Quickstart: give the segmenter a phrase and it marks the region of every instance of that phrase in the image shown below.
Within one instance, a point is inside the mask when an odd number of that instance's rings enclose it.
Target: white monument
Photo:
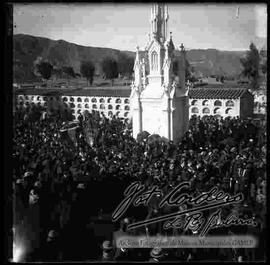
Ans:
[[[175,50],[171,34],[168,37],[168,7],[161,3],[159,4],[154,4],[151,9],[151,32],[148,43],[144,51],[140,51],[138,46],[137,49],[134,67],[134,72],[135,78],[132,87],[130,98],[133,127],[133,137],[136,138],[137,134],[143,131],[147,131],[151,134],[157,134],[175,142],[179,140],[187,130],[189,117],[188,112],[188,89],[185,84],[185,51],[182,43],[180,50],[180,56],[178,60],[177,75],[173,75],[173,61]]]

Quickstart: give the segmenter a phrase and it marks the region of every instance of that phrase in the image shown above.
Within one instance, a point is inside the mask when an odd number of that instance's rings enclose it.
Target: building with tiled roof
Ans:
[[[52,105],[56,108],[60,106],[67,109],[71,109],[72,112],[75,119],[78,119],[79,114],[83,114],[86,110],[90,112],[93,110],[101,112],[106,116],[116,115],[121,118],[129,119],[131,117],[130,112],[130,104],[129,100],[131,89],[129,86],[120,86],[118,87],[103,87],[87,89],[47,89],[49,88],[41,89],[33,88],[17,89],[15,90],[17,106],[25,106],[33,104],[44,106]]]
[[[211,115],[216,115],[224,117],[230,116],[235,117],[237,116],[242,117],[250,117],[253,115],[254,101],[254,97],[250,91],[246,88],[237,88],[221,87],[217,88],[209,87],[199,87],[197,88],[191,88],[189,91],[189,117],[195,114],[200,116]]]
[[[18,106],[26,106],[32,104],[36,104],[44,106],[48,106],[48,104],[60,104],[65,108],[70,108],[73,114],[75,119],[86,110],[91,112],[93,110],[103,112],[105,116],[117,115],[126,119],[130,119],[132,116],[130,109],[130,102],[131,88],[127,86],[103,87],[85,89],[54,89],[42,88],[44,89],[30,88],[16,89],[14,92],[16,96],[16,102]],[[200,116],[209,115],[219,115],[225,117],[230,116],[237,117],[235,116],[243,117],[252,116],[254,104],[254,97],[246,88],[240,87],[239,88],[219,87],[215,88],[211,86],[210,87],[192,88],[189,91],[189,117],[195,114]]]

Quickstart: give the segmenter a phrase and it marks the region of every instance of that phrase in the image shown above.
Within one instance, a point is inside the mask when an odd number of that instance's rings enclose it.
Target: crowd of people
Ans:
[[[60,129],[69,121],[60,113],[49,114],[41,108],[28,106],[27,108],[17,109],[15,114],[13,159],[14,163],[13,179],[14,187],[14,221],[15,239],[24,234],[26,260],[54,261],[75,260],[139,260],[156,262],[166,260],[209,260],[211,255],[211,260],[264,260],[264,245],[266,198],[266,125],[262,122],[256,124],[252,119],[228,118],[219,118],[212,116],[194,116],[190,119],[189,128],[182,140],[176,144],[157,135],[150,135],[146,132],[141,132],[135,140],[132,136],[131,123],[114,116],[109,118],[95,111],[80,116],[74,140],[68,141]],[[146,234],[150,235],[165,234],[160,223],[150,225],[127,232],[127,223],[144,220],[176,209],[159,209],[155,203],[130,209],[121,220],[113,224],[112,230],[106,238],[101,236],[102,232],[93,224],[94,229],[89,228],[95,216],[102,227],[102,220],[111,214],[123,198],[123,192],[128,185],[139,180],[147,186],[158,185],[165,193],[183,181],[188,181],[191,186],[190,192],[195,195],[210,190],[214,185],[231,194],[243,192],[245,200],[234,207],[224,207],[223,213],[234,211],[240,216],[248,215],[259,223],[256,227],[234,226],[224,229],[210,231],[209,234],[236,234],[240,232],[247,234],[255,234],[259,239],[259,247],[250,251],[246,249],[212,249],[210,255],[209,249],[117,249],[114,240],[116,234]],[[192,234],[191,230],[176,229],[171,232],[175,235]]]

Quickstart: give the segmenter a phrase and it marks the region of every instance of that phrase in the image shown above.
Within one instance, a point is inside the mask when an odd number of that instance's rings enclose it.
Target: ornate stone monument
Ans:
[[[144,51],[140,51],[138,46],[134,66],[134,72],[135,78],[132,86],[132,90],[130,98],[132,114],[133,130],[133,138],[139,133],[143,131],[147,131],[151,134],[157,134],[175,142],[181,138],[187,129],[188,125],[188,89],[185,84],[185,52],[183,43],[180,48],[180,56],[177,61],[177,75],[173,74],[173,62],[175,50],[171,33],[168,37],[168,7],[161,3],[159,4],[154,4],[151,9],[151,35]]]

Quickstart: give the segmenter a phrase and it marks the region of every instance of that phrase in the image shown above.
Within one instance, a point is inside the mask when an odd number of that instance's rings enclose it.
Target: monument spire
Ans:
[[[150,38],[146,47],[145,51],[140,53],[137,51],[134,70],[135,80],[133,87],[132,93],[130,98],[131,102],[133,131],[134,138],[142,131],[146,131],[152,134],[157,134],[175,142],[177,142],[185,133],[188,127],[188,99],[184,84],[185,84],[184,73],[185,73],[184,60],[184,56],[181,56],[181,62],[179,59],[179,69],[177,75],[181,81],[181,84],[173,82],[174,78],[173,70],[174,46],[172,39],[172,35],[168,31],[168,8],[164,3],[152,4],[151,11],[151,16],[150,20],[151,24]],[[182,46],[181,50],[185,50]],[[183,51],[180,53],[184,55]]]
[[[168,33],[168,21],[169,17],[168,12],[168,6],[162,3],[157,3],[159,4],[153,4],[151,8],[151,29],[152,37],[155,38],[163,43],[166,41]]]

